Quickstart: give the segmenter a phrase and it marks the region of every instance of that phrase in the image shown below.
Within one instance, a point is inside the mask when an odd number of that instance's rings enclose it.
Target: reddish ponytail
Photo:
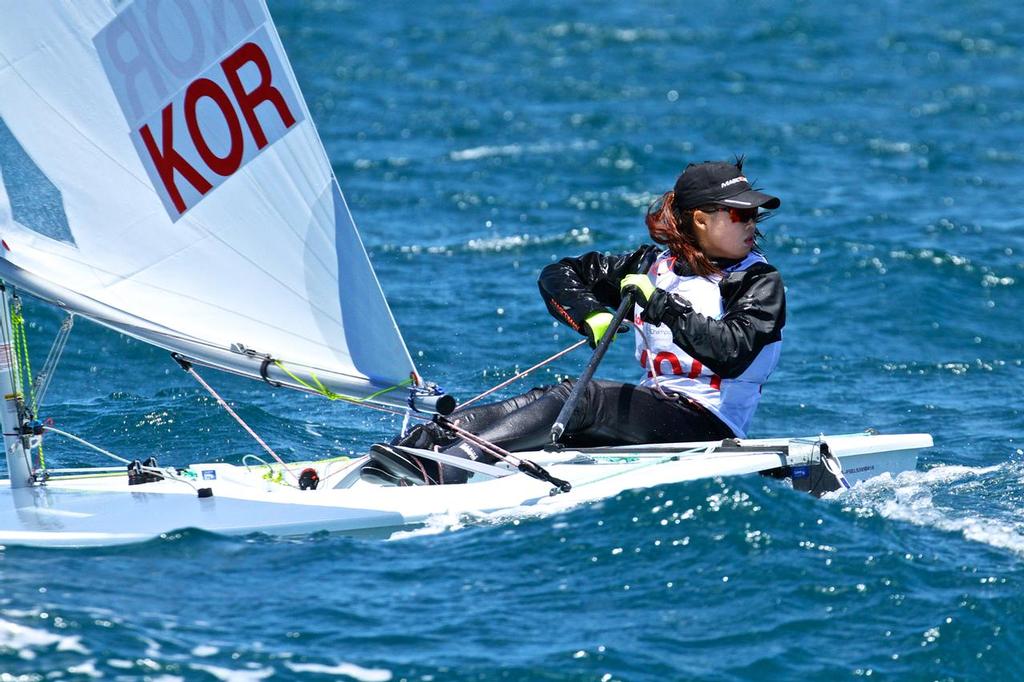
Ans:
[[[700,248],[693,225],[693,210],[677,211],[674,205],[674,191],[668,191],[649,206],[645,220],[651,238],[657,243],[665,245],[674,256],[687,262],[694,274],[705,277],[721,273],[721,269],[716,266]]]

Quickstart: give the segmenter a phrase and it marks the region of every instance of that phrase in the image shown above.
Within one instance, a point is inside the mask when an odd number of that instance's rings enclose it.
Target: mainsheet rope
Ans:
[[[413,381],[411,377],[397,384],[380,390],[363,398],[359,398],[337,393],[326,387],[318,378],[315,373],[310,372],[310,377],[314,383],[312,384],[304,380],[289,370],[278,360],[274,360],[273,364],[300,385],[331,400],[342,400],[358,404],[362,404],[391,391],[411,385]]]

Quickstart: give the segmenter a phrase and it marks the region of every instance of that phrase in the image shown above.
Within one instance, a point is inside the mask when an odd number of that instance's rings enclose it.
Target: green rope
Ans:
[[[302,379],[290,371],[279,361],[275,360],[274,364],[297,383],[304,387],[321,395],[331,400],[344,400],[349,402],[358,403],[368,402],[379,396],[394,390],[408,386],[412,383],[412,378],[407,379],[400,383],[380,390],[370,395],[363,398],[359,398],[336,393],[327,388],[312,371],[310,375],[314,384],[312,384]]]
[[[27,396],[32,418],[37,418],[37,406],[32,377],[25,323],[20,304],[16,299],[11,307],[11,314],[12,334],[15,347],[16,388],[22,395]],[[41,441],[38,448],[40,469],[45,470],[45,460]]]
[[[19,310],[13,310],[12,315],[12,323],[16,352],[16,362],[18,369],[19,390],[28,397],[33,416],[36,411],[36,404],[34,391],[32,385],[32,377],[24,319]]]

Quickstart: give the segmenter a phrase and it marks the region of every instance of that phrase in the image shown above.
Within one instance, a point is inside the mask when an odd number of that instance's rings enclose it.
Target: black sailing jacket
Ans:
[[[656,289],[641,318],[653,324],[666,324],[672,332],[674,342],[690,355],[724,378],[736,378],[750,365],[765,345],[780,340],[786,316],[784,286],[778,271],[768,263],[756,263],[744,270],[727,272],[719,283],[725,313],[719,320],[697,313],[686,299]],[[662,250],[654,245],[645,245],[631,253],[610,256],[597,252],[590,252],[575,258],[565,258],[544,268],[537,283],[550,313],[557,319],[581,333],[584,319],[593,312],[618,307],[621,301],[620,280],[628,274],[646,273]],[[675,263],[675,274],[682,276],[692,275],[688,265],[681,259]],[[723,270],[735,265],[737,261],[716,261]]]

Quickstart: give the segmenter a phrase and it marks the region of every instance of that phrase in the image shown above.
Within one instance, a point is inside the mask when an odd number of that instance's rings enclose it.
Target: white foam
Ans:
[[[303,664],[286,662],[285,666],[296,673],[310,673],[337,676],[346,676],[361,682],[389,682],[393,676],[389,670],[378,668],[366,668],[353,664],[343,662],[335,666],[331,666],[316,664]]]
[[[211,665],[201,664],[191,664],[190,667],[195,670],[199,670],[205,672],[218,679],[227,682],[248,682],[270,678],[274,675],[275,671],[270,668],[263,668],[252,670],[235,670]]]
[[[85,654],[91,653],[81,643],[79,636],[63,636],[45,630],[25,626],[12,622],[0,619],[0,649],[7,649],[18,651],[21,657],[30,660],[35,658],[37,654],[33,649],[40,649],[56,646],[57,651],[70,651]]]
[[[499,526],[518,523],[524,520],[546,518],[569,510],[586,503],[592,503],[598,498],[576,498],[568,496],[543,497],[543,504],[534,504],[498,510],[493,512],[469,511],[458,512],[450,511],[433,515],[427,518],[423,526],[410,530],[399,531],[390,536],[389,540],[399,540],[434,535],[461,530],[467,526],[492,525]]]
[[[151,659],[158,659],[161,655],[161,644],[150,638],[143,637],[143,641],[146,643],[145,657]],[[173,626],[173,622],[169,625]]]
[[[103,674],[97,670],[94,659],[90,659],[78,665],[70,666],[67,670],[68,673],[74,675],[83,675],[95,678],[102,678]]]
[[[1006,466],[1003,464],[986,467],[974,467],[954,465],[948,465],[938,466],[923,472],[909,472],[912,474],[919,474],[924,481],[929,482],[940,482],[947,483],[975,476],[984,476],[998,471]]]
[[[910,522],[914,524],[962,534],[966,539],[999,548],[1007,549],[1024,556],[1024,537],[1018,524],[995,518],[982,517],[972,513],[968,510],[945,510],[931,505],[931,496],[919,497],[911,507],[893,500],[879,507],[879,513],[886,518]]]
[[[464,518],[459,514],[452,512],[446,512],[433,515],[427,518],[423,526],[407,530],[398,531],[390,536],[388,540],[402,540],[411,538],[436,535],[460,529],[464,526]]]
[[[468,250],[476,252],[498,252],[532,246],[571,241],[575,243],[591,243],[593,239],[590,229],[586,227],[574,228],[562,234],[540,236],[527,234],[496,236],[486,238],[470,239],[465,245]]]
[[[521,154],[523,150],[522,145],[510,144],[511,145],[493,146],[482,146],[451,152],[449,156],[453,161],[469,161],[496,156],[513,156]]]
[[[541,143],[525,146],[517,144],[499,145],[485,145],[451,152],[448,157],[454,161],[474,161],[484,158],[500,156],[504,157],[519,156],[525,153],[532,154],[547,155],[572,150],[578,150],[597,149],[598,143],[593,140],[577,140],[567,144],[563,143]]]
[[[971,486],[999,486],[1005,484],[1003,479],[1010,480],[1005,474],[1012,474],[1015,480],[1017,465],[1005,463],[989,467],[941,466],[922,472],[904,472],[894,479],[876,478],[829,497],[845,503],[852,502],[862,508],[866,506],[885,518],[907,522],[917,525],[960,534],[966,539],[1024,555],[1024,524],[1011,518],[1016,515],[1016,510],[1008,511],[998,505],[979,510],[966,505],[946,506],[935,502],[935,495],[945,493],[955,496],[964,490],[964,483],[972,482]],[[954,483],[959,490],[950,490]]]

